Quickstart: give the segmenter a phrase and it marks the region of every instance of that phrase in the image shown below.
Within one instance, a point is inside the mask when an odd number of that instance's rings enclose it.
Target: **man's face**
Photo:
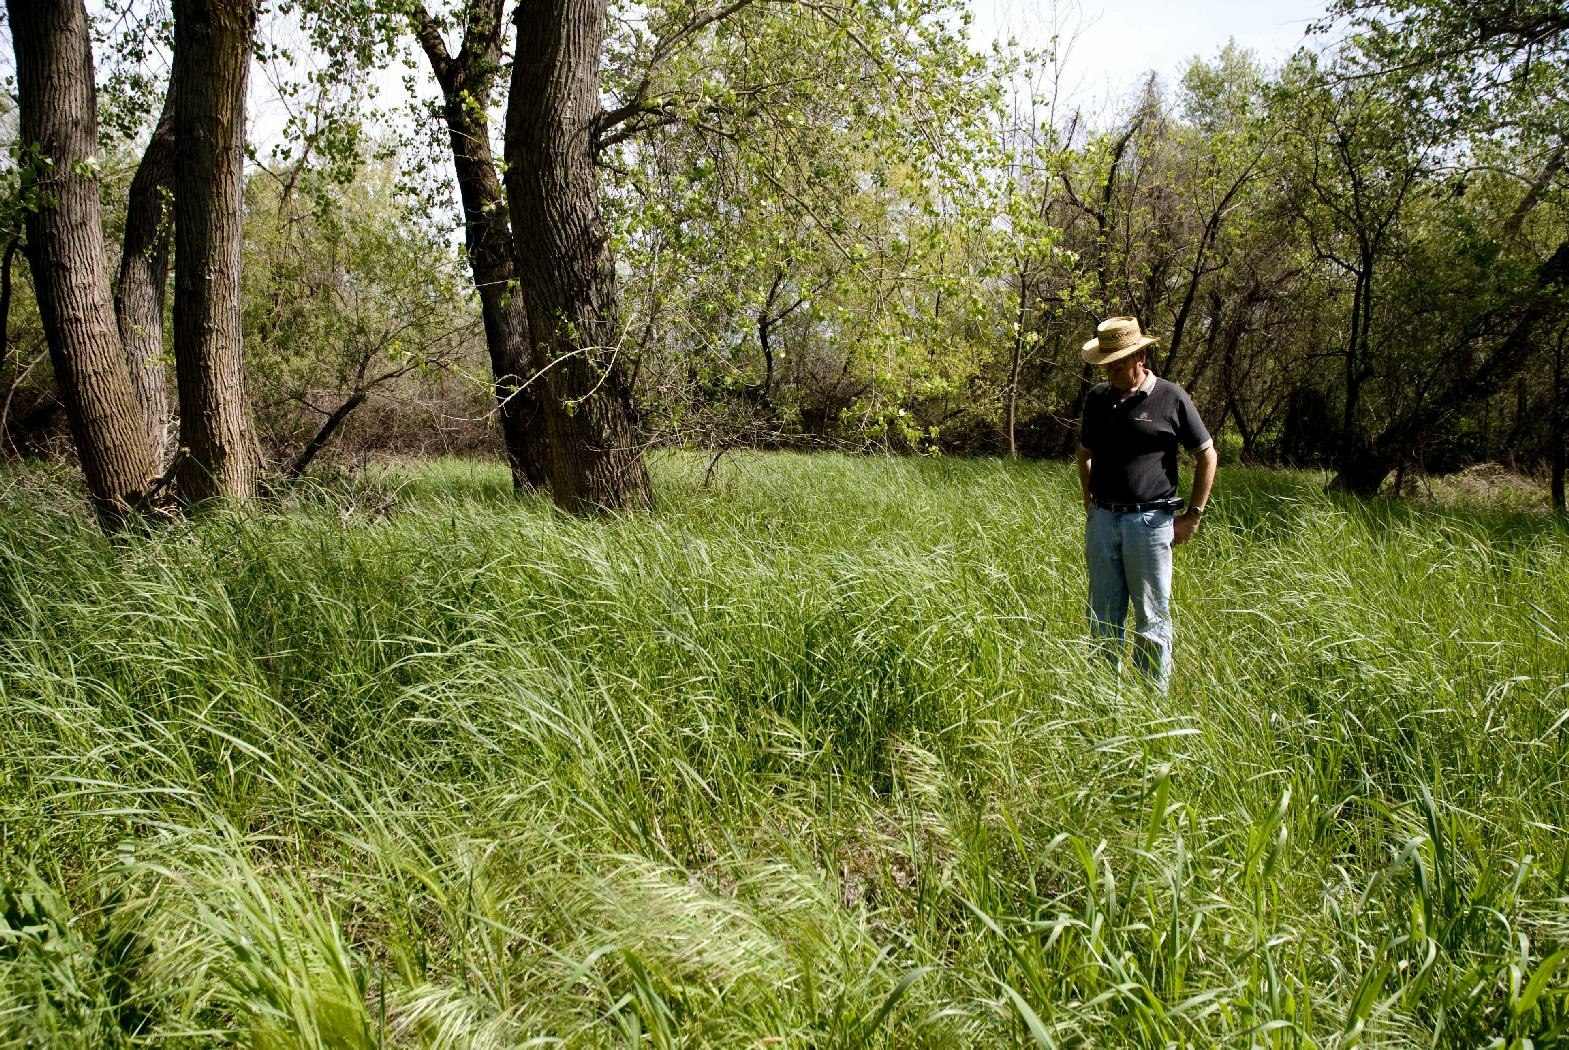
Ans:
[[[1110,385],[1122,394],[1129,394],[1142,382],[1144,375],[1145,352],[1141,350],[1133,354],[1101,366],[1106,379]]]

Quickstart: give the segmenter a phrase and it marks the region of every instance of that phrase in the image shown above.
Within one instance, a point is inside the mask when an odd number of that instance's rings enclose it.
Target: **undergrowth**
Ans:
[[[249,510],[157,525],[111,546],[48,477],[0,476],[0,1042],[18,1046],[492,1047],[1394,1046],[1549,1046],[1569,1041],[1569,763],[1569,529],[1544,517],[1332,500],[1308,476],[1227,470],[1197,543],[1177,553],[1177,680],[1165,698],[1087,658],[1076,482],[1064,465],[768,456],[727,459],[704,486],[706,460],[662,460],[656,514],[589,522],[560,517],[543,498],[513,499],[503,469],[460,462],[403,468],[367,487],[322,489]]]

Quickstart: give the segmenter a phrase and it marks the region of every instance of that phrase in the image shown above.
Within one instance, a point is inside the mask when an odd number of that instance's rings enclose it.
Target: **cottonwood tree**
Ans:
[[[173,310],[174,346],[180,409],[180,443],[184,456],[176,466],[177,494],[188,505],[218,498],[244,498],[253,494],[260,463],[246,399],[242,361],[240,274],[246,89],[257,13],[255,0],[176,0],[174,7],[174,126],[178,163],[175,180],[176,285]]]
[[[519,288],[511,227],[491,145],[490,108],[502,70],[504,0],[465,0],[453,20],[461,29],[461,42],[454,53],[444,39],[445,20],[438,19],[424,3],[413,0],[403,9],[442,93],[441,115],[446,126],[462,207],[468,260],[480,301],[500,420],[515,489],[549,488],[552,473],[545,412],[557,409],[532,381],[535,372],[524,301]]]
[[[171,210],[176,163],[174,124],[174,90],[171,82],[160,114],[129,189],[119,271],[114,297],[117,328],[146,431],[147,441],[157,469],[161,470],[168,452],[171,409],[164,367],[164,320],[173,225]]]
[[[22,192],[26,218],[27,253],[55,374],[94,507],[105,529],[117,529],[141,501],[154,473],[153,456],[119,340],[105,265],[97,164],[98,148],[97,96],[86,12],[80,0],[11,0],[10,17],[16,59],[24,176]]]
[[[535,368],[544,371],[553,406],[547,415],[552,464],[550,489],[559,506],[575,512],[645,508],[653,501],[647,471],[633,431],[631,386],[622,353],[617,274],[600,208],[596,159],[604,123],[599,90],[603,38],[607,12],[605,0],[523,0],[516,8],[517,39],[507,110],[505,183]]]
[[[550,464],[545,413],[549,407],[542,382],[537,382],[528,337],[528,319],[519,293],[510,222],[492,146],[491,116],[496,87],[504,75],[505,0],[458,0],[454,4],[428,3],[423,0],[384,0],[371,6],[348,9],[329,0],[306,0],[299,6],[313,42],[326,61],[316,77],[323,86],[350,84],[398,54],[407,40],[416,42],[436,82],[441,98],[434,106],[412,105],[418,121],[435,120],[442,126],[458,187],[468,264],[481,306],[496,405],[508,463],[517,492],[550,486]]]
[[[526,0],[516,9],[517,43],[508,103],[505,184],[537,368],[545,371],[551,397],[564,410],[551,423],[553,493],[562,506],[577,510],[647,507],[651,493],[635,433],[629,348],[623,340],[619,278],[601,202],[597,163],[604,147],[656,126],[681,121],[748,120],[769,110],[766,86],[787,83],[754,66],[763,79],[741,84],[708,77],[702,64],[682,62],[711,37],[708,30],[744,14],[791,19],[797,28],[796,55],[816,59],[828,49],[859,51],[865,75],[913,99],[927,90],[946,103],[940,72],[950,70],[942,8],[935,4],[752,5],[745,0],[697,12],[682,4],[645,9],[636,23],[642,28],[614,49],[621,70],[612,104],[602,106],[605,0]]]
[[[1282,94],[1289,146],[1282,182],[1319,260],[1338,269],[1351,284],[1344,335],[1335,351],[1341,362],[1341,403],[1335,485],[1356,493],[1375,491],[1386,474],[1369,456],[1363,393],[1368,382],[1398,367],[1389,357],[1397,351],[1399,337],[1379,313],[1382,271],[1400,243],[1406,211],[1430,169],[1433,145],[1394,98],[1365,83],[1335,82],[1310,64],[1295,69]]]
[[[1223,48],[1212,63],[1193,61],[1182,80],[1183,125],[1174,132],[1185,173],[1178,196],[1179,222],[1192,246],[1176,283],[1180,291],[1159,357],[1166,374],[1194,388],[1213,359],[1213,353],[1186,353],[1186,340],[1204,282],[1226,266],[1222,247],[1227,224],[1235,220],[1251,185],[1262,177],[1271,131],[1262,117],[1266,103],[1264,75],[1255,58],[1232,42]]]
[[[1426,239],[1419,263],[1428,270],[1409,285],[1407,299],[1419,303],[1450,274],[1463,274],[1464,293],[1442,303],[1446,317],[1434,379],[1387,413],[1388,423],[1368,439],[1372,452],[1362,470],[1339,475],[1335,482],[1357,491],[1371,491],[1405,451],[1432,441],[1438,429],[1481,409],[1530,362],[1537,344],[1545,344],[1561,307],[1569,242],[1562,206],[1569,100],[1569,17],[1559,3],[1492,0],[1463,4],[1439,0],[1398,0],[1387,4],[1347,0],[1333,9],[1357,30],[1346,58],[1348,72],[1440,130],[1446,143],[1445,188],[1464,205],[1429,210],[1451,232]],[[1455,250],[1446,258],[1434,259],[1445,245]]]

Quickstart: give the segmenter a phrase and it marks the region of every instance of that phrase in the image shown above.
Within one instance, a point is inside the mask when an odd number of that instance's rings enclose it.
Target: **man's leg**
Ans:
[[[1172,669],[1172,632],[1169,607],[1172,584],[1172,545],[1174,516],[1171,511],[1157,510],[1122,516],[1123,548],[1122,555],[1135,616],[1134,658],[1136,666],[1151,676],[1157,688],[1163,692],[1167,689]]]
[[[1087,609],[1092,637],[1099,642],[1105,655],[1114,666],[1118,662],[1123,647],[1124,629],[1129,593],[1124,573],[1121,531],[1118,526],[1119,515],[1100,508],[1092,508],[1087,517],[1085,531],[1085,545],[1089,584]]]

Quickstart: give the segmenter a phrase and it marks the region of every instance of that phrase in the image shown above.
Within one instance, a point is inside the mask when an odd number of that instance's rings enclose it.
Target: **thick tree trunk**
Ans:
[[[162,468],[169,446],[170,407],[163,358],[164,313],[172,222],[165,206],[172,194],[175,168],[174,84],[171,79],[163,110],[130,187],[118,282],[115,291],[115,311],[119,335],[144,422],[155,467]]]
[[[438,27],[423,6],[414,6],[411,19],[443,93],[444,111],[464,213],[467,253],[480,299],[495,392],[514,489],[549,488],[550,463],[542,389],[528,381],[534,375],[526,309],[518,285],[511,230],[491,148],[488,110],[501,56],[502,0],[469,0],[463,42],[457,57],[449,55]]]
[[[528,382],[535,374],[531,356],[528,321],[513,259],[512,233],[505,212],[502,190],[488,144],[488,127],[467,128],[453,119],[466,104],[459,98],[447,103],[457,177],[463,202],[469,261],[480,299],[495,392],[509,466],[516,490],[550,488],[550,452],[544,410],[545,394],[538,384]]]
[[[1346,492],[1364,499],[1376,496],[1383,484],[1397,464],[1398,458],[1364,446],[1360,447],[1349,456],[1344,456],[1328,487],[1330,491]]]
[[[10,0],[11,27],[16,57],[21,139],[24,149],[38,149],[37,161],[26,166],[24,177],[36,191],[37,207],[27,215],[27,252],[52,363],[90,493],[101,523],[108,531],[119,527],[139,501],[154,469],[117,333],[104,257],[98,183],[92,167],[98,149],[95,81],[86,13],[81,0]]]
[[[176,0],[173,76],[176,88],[175,123],[179,160],[175,183],[177,269],[173,321],[182,446],[186,453],[175,473],[178,496],[192,505],[216,498],[246,498],[253,494],[259,457],[252,434],[242,375],[239,290],[245,94],[256,15],[254,0]]]
[[[598,67],[606,10],[604,0],[523,0],[516,12],[518,30],[506,130],[506,186],[523,295],[529,319],[535,368],[548,369],[546,380],[554,404],[547,414],[552,460],[552,493],[559,506],[576,513],[650,506],[651,490],[641,451],[633,442],[631,389],[621,347],[615,267],[598,206],[594,124],[599,113]]]

